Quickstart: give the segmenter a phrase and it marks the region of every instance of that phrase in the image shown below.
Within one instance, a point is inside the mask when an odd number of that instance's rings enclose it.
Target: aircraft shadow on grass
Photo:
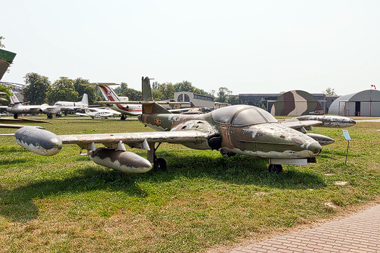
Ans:
[[[267,164],[261,160],[253,160],[248,157],[242,156],[238,156],[230,158],[216,158],[200,156],[192,156],[177,158],[172,156],[168,161],[171,165],[171,169],[165,172],[159,171],[152,171],[142,174],[127,174],[109,169],[99,168],[90,166],[83,170],[81,175],[76,176],[60,180],[51,179],[34,182],[24,186],[20,186],[12,190],[0,189],[0,215],[8,218],[16,222],[22,222],[38,218],[39,214],[39,209],[33,202],[33,200],[47,197],[69,192],[74,193],[81,192],[85,192],[104,189],[108,191],[121,191],[131,196],[145,198],[149,194],[135,182],[142,182],[146,181],[155,182],[168,182],[180,178],[209,178],[240,185],[252,185],[269,187],[281,189],[318,189],[326,187],[326,185],[321,177],[307,170],[287,169],[279,175],[267,172]]]

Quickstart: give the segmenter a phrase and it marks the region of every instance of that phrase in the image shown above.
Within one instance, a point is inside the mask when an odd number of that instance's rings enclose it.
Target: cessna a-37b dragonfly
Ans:
[[[345,117],[313,116],[306,116],[280,121],[280,122],[267,112],[257,107],[246,105],[237,105],[221,108],[205,114],[196,115],[190,114],[173,114],[153,101],[149,78],[142,78],[143,101],[134,103],[142,105],[142,113],[137,119],[142,123],[160,132],[120,133],[69,135],[56,135],[48,131],[34,128],[25,127],[18,130],[15,135],[16,142],[23,147],[38,154],[48,156],[57,154],[61,149],[63,144],[76,144],[83,149],[87,149],[89,157],[97,164],[127,173],[143,173],[153,169],[166,169],[166,163],[164,159],[156,157],[155,153],[160,144],[164,142],[183,145],[190,148],[204,150],[218,150],[225,156],[241,154],[270,160],[269,171],[278,173],[282,171],[282,164],[305,165],[309,162],[315,162],[315,158],[322,150],[321,146],[335,142],[331,138],[323,135],[307,133],[305,129],[310,129],[314,124],[329,127],[348,127],[354,125],[356,121]],[[126,150],[124,143],[133,148],[147,149],[147,159]],[[102,143],[105,147],[95,148],[95,143]]]

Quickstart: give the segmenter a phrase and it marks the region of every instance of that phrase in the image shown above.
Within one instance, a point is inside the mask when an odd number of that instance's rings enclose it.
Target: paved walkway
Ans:
[[[229,252],[235,253],[270,252],[380,252],[380,205],[377,205],[365,211],[337,221],[333,221],[316,228],[303,230],[303,231],[281,236],[274,237],[264,241],[233,249]]]

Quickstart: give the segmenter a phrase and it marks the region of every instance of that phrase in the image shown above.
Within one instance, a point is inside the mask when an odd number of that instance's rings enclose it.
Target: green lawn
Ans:
[[[331,217],[377,198],[380,193],[380,136],[380,126],[376,123],[360,123],[349,129],[351,139],[347,166],[345,160],[347,144],[340,129],[316,128],[313,132],[327,135],[337,140],[333,145],[325,146],[316,164],[305,166],[284,166],[284,172],[279,175],[267,173],[268,162],[240,155],[230,158],[224,158],[216,151],[196,151],[177,145],[161,144],[156,156],[167,159],[168,172],[150,172],[143,174],[126,174],[94,164],[87,156],[78,156],[80,149],[76,146],[65,146],[58,155],[50,157],[43,157],[24,150],[16,144],[13,137],[2,137],[0,148],[0,252],[102,252],[191,252],[202,251],[217,245],[229,245],[246,238],[256,238],[299,225]],[[154,131],[145,127],[133,117],[124,122],[117,119],[97,120],[69,116],[51,120],[54,125],[44,125],[48,130],[60,134]],[[134,150],[138,154],[146,157],[146,151]],[[335,185],[336,181],[346,181],[347,185]],[[15,130],[2,129],[4,134]],[[34,119],[46,119],[41,116]],[[330,202],[334,207],[325,204]]]

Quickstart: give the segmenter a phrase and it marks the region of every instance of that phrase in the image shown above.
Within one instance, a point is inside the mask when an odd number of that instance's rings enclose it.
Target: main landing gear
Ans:
[[[165,159],[161,158],[157,158],[156,154],[155,153],[161,144],[161,142],[156,146],[158,147],[155,147],[155,143],[149,143],[149,147],[150,149],[148,152],[148,157],[147,157],[150,162],[153,163],[153,169],[156,171],[166,171],[167,167],[167,165]]]
[[[280,173],[283,171],[282,165],[280,164],[270,164],[268,170],[271,173],[279,174]]]
[[[126,120],[126,116],[122,114],[121,116],[121,120]]]

